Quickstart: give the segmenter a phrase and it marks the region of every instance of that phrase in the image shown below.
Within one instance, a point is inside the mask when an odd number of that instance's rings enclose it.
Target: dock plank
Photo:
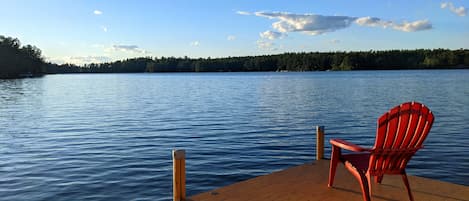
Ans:
[[[362,200],[361,190],[358,183],[354,177],[340,164],[337,168],[336,177],[333,188],[328,188],[327,185],[329,165],[329,160],[320,160],[315,162],[294,167],[281,171],[247,180],[190,197],[188,200],[193,201],[323,201],[354,200],[358,201]],[[469,201],[469,187],[415,176],[409,176],[409,180],[415,200],[432,201]],[[372,201],[391,201],[408,200],[407,193],[400,175],[385,175],[382,184],[372,183]]]

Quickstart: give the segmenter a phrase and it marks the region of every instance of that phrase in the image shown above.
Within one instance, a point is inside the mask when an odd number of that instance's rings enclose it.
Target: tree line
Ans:
[[[469,67],[469,49],[452,50],[446,49],[418,49],[416,50],[399,50],[340,52],[317,52],[287,53],[272,55],[217,58],[162,57],[158,58],[147,57],[135,58],[112,62],[98,64],[94,63],[81,66],[70,64],[48,66],[48,72],[53,73],[127,73],[150,72],[240,72],[263,71],[314,71],[337,70],[380,70],[403,69],[444,69],[465,68]]]
[[[0,78],[11,78],[60,73],[130,73],[153,72],[239,72],[262,71],[314,71],[337,70],[379,70],[402,69],[442,69],[469,68],[469,49],[463,49],[454,50],[444,49],[388,50],[374,51],[376,50],[345,52],[309,52],[287,53],[272,55],[215,58],[163,57],[142,57],[104,63],[94,63],[82,65],[46,63],[41,55],[41,50],[34,46],[28,45],[22,46],[18,39],[0,35]]]
[[[46,67],[44,60],[41,55],[41,50],[35,46],[29,45],[21,46],[20,42],[17,38],[7,37],[0,35],[0,78],[15,78],[22,77],[39,76],[45,73]]]

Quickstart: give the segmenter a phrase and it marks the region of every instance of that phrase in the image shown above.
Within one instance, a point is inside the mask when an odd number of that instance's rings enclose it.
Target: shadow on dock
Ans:
[[[327,185],[329,166],[329,160],[318,160],[311,163],[294,167],[267,175],[261,176],[207,192],[190,197],[188,200],[195,201],[317,201],[333,201],[352,200],[361,201],[362,197],[360,187],[355,178],[345,169],[343,165],[339,165],[337,169],[336,177],[333,188],[328,188]],[[415,176],[409,176],[409,180],[414,197],[416,201],[444,200],[447,201],[469,201],[469,187]],[[400,176],[386,175],[383,180],[382,184],[372,183],[372,200],[377,201],[393,201],[408,200],[407,192]]]

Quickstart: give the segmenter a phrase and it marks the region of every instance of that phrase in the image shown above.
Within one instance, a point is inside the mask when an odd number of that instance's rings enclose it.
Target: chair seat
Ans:
[[[362,172],[366,172],[368,169],[369,164],[370,154],[369,152],[360,152],[362,153],[357,153],[343,154],[341,157],[342,160],[345,164],[350,166]]]

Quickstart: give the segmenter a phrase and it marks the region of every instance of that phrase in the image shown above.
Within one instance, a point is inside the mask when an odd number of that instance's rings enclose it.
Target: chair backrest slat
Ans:
[[[421,119],[423,119],[420,123],[422,124],[420,125],[419,126],[419,130],[421,133],[417,139],[411,144],[414,146],[421,146],[423,142],[426,138],[433,123],[434,118],[430,111],[427,107],[422,107],[421,114]]]
[[[433,114],[427,107],[420,103],[414,102],[408,102],[395,107],[388,112],[384,114],[378,119],[376,139],[371,155],[368,169],[372,174],[397,173],[402,172],[410,159],[422,145],[430,130],[434,120]]]
[[[384,137],[385,138],[385,142],[383,147],[379,147],[382,148],[391,148],[394,143],[395,137],[397,134],[396,132],[398,127],[399,119],[399,108],[396,107],[396,108],[391,109],[390,113],[388,116],[387,127],[387,131],[385,135],[380,135],[380,137]]]
[[[433,117],[429,119],[425,125],[423,132],[423,134],[420,138],[416,145],[417,146],[422,146],[423,142],[426,138],[427,137],[430,130],[432,126],[434,119]]]
[[[380,133],[385,134],[387,131],[387,126],[379,126],[386,123],[387,123],[388,115],[388,113],[383,114],[378,120],[378,129],[377,133]],[[382,147],[384,143],[385,138],[383,137],[376,136],[375,147]]]
[[[415,131],[417,127],[420,115],[416,113],[412,113],[412,111],[414,111],[418,108],[410,108],[409,111],[409,116],[410,114],[409,121],[407,131],[406,130],[404,139],[403,143],[400,146],[400,148],[407,148],[409,144],[415,135]],[[410,107],[419,107],[418,105],[414,105]]]
[[[410,109],[410,104],[403,104],[400,109],[401,114],[399,118],[398,133],[407,133],[407,130],[409,126],[410,113],[405,111],[411,110]],[[393,144],[392,148],[400,148],[403,143],[404,139],[406,135],[396,135],[397,137]]]

